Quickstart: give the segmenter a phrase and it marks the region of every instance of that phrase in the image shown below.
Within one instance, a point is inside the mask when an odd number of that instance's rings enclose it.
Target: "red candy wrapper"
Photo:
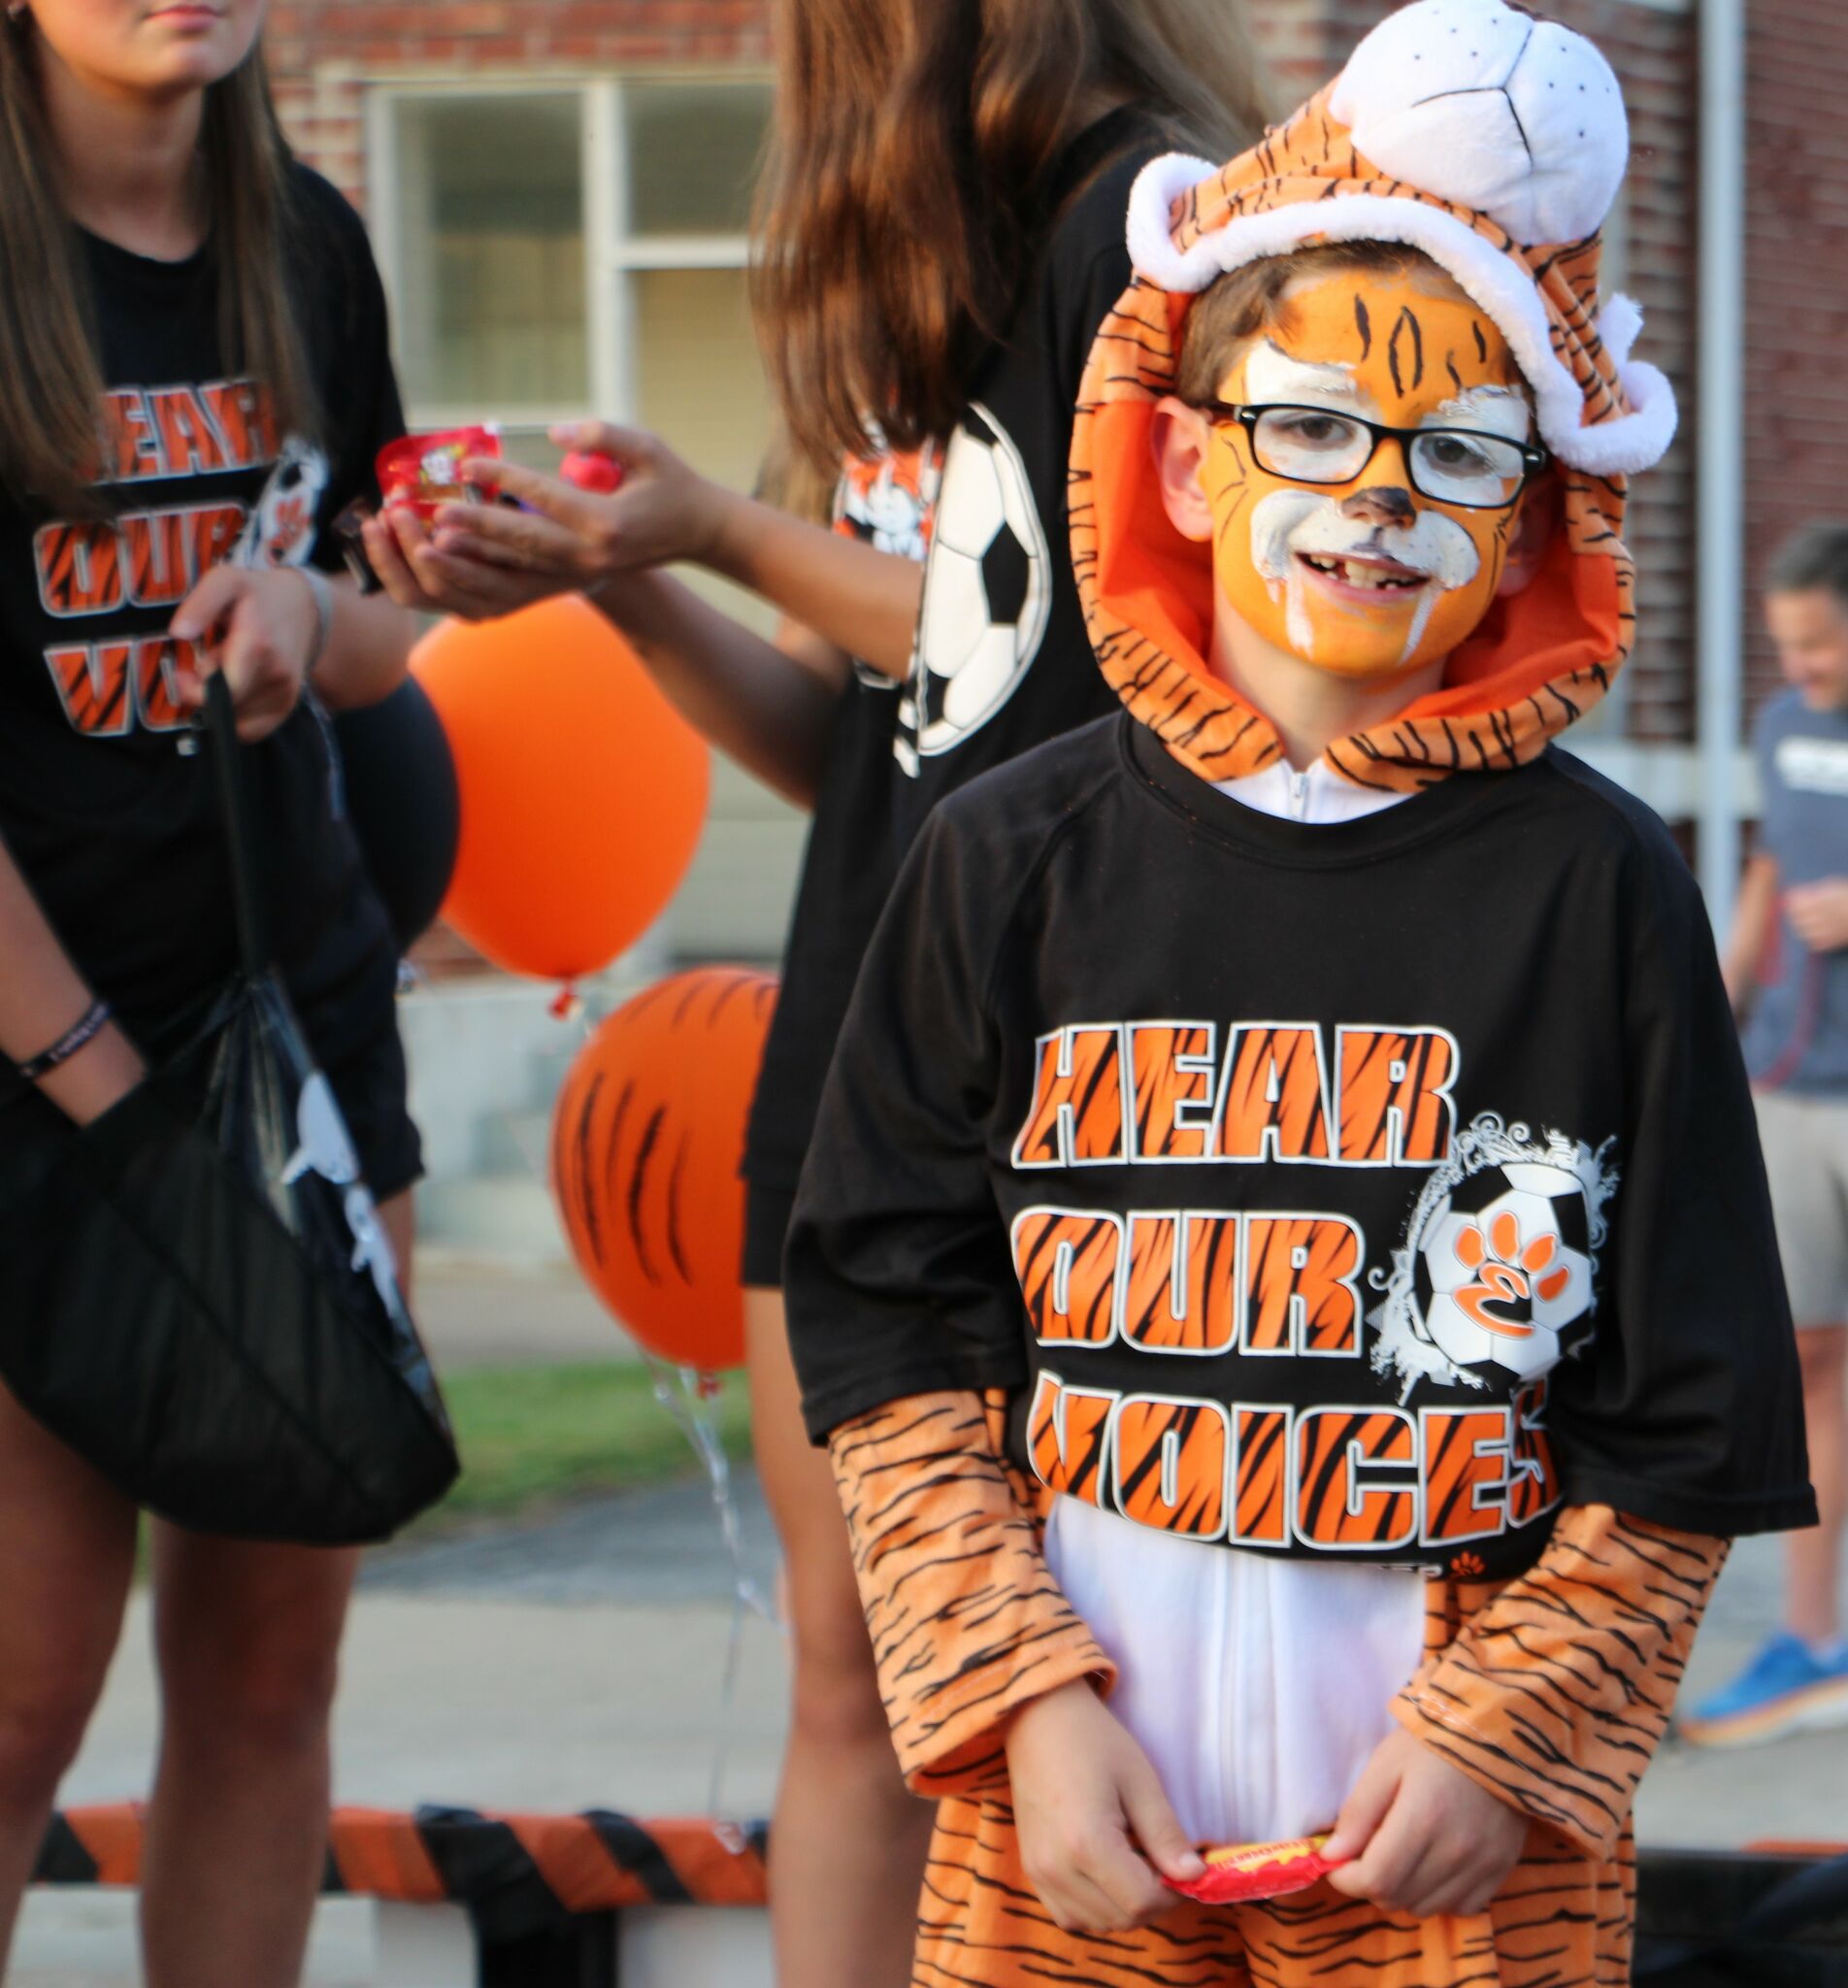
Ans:
[[[484,501],[481,489],[462,480],[462,462],[471,457],[501,458],[502,448],[498,430],[480,426],[407,436],[386,446],[377,457],[377,475],[386,507],[407,505],[427,523],[441,505],[451,502],[474,503]]]
[[[564,457],[559,473],[562,480],[589,494],[611,494],[622,484],[624,472],[612,456],[593,451],[573,451]]]
[[[1308,1888],[1337,1867],[1322,1854],[1328,1835],[1283,1842],[1212,1848],[1202,1852],[1208,1869],[1202,1877],[1186,1883],[1168,1880],[1171,1888],[1204,1905],[1224,1905],[1274,1898]]]

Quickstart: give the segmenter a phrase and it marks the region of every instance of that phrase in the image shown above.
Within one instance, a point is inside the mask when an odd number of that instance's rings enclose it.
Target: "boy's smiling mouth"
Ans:
[[[1338,554],[1300,551],[1294,555],[1301,566],[1306,569],[1310,582],[1345,601],[1360,601],[1370,606],[1390,601],[1395,604],[1408,602],[1430,583],[1432,575],[1393,559],[1370,553]]]

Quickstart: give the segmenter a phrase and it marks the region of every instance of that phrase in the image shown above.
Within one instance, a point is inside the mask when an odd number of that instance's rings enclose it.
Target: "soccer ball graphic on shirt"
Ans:
[[[1419,1378],[1485,1387],[1499,1375],[1526,1381],[1539,1377],[1589,1342],[1596,1306],[1599,1257],[1607,1231],[1604,1209],[1618,1183],[1608,1145],[1596,1149],[1552,1131],[1541,1135],[1485,1112],[1455,1136],[1451,1155],[1427,1177],[1390,1272],[1373,1274],[1385,1300],[1368,1317],[1376,1334],[1371,1357],[1376,1371],[1397,1370],[1408,1393]]]
[[[327,458],[319,447],[292,434],[284,440],[280,454],[246,522],[229,563],[257,569],[306,564],[315,546],[315,516],[330,476]]]
[[[985,407],[973,403],[948,444],[940,480],[910,679],[901,705],[895,750],[907,771],[915,774],[920,760],[952,750],[1001,710],[1030,670],[1044,635],[1050,604],[1051,565],[1045,537],[1022,459],[1011,438]]]
[[[1593,1295],[1590,1215],[1583,1187],[1572,1172],[1543,1163],[1513,1162],[1485,1168],[1454,1189],[1443,1211],[1430,1227],[1418,1252],[1415,1276],[1427,1333],[1439,1350],[1461,1368],[1502,1367],[1523,1380],[1535,1377],[1558,1363],[1562,1337],[1587,1315]]]

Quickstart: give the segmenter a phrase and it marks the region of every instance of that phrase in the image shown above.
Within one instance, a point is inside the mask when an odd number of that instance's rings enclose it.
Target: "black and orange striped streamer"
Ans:
[[[491,1815],[475,1809],[427,1806],[411,1813],[343,1807],[334,1813],[323,1892],[414,1904],[453,1903],[469,1906],[484,1929],[506,1938],[557,1923],[563,1918],[650,1905],[763,1905],[767,1897],[765,1826],[696,1819],[643,1821],[606,1809],[566,1816]],[[39,1884],[131,1886],[139,1879],[144,1812],[138,1804],[71,1809],[52,1819],[35,1873]]]

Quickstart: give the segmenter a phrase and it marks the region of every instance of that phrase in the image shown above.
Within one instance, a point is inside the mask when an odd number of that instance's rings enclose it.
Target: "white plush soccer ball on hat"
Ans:
[[[1617,78],[1596,46],[1557,22],[1539,20],[1498,0],[1414,0],[1372,30],[1356,49],[1336,85],[1330,107],[1366,159],[1421,190],[1488,215],[1524,247],[1580,241],[1601,226],[1624,176],[1628,157],[1628,120]]]

